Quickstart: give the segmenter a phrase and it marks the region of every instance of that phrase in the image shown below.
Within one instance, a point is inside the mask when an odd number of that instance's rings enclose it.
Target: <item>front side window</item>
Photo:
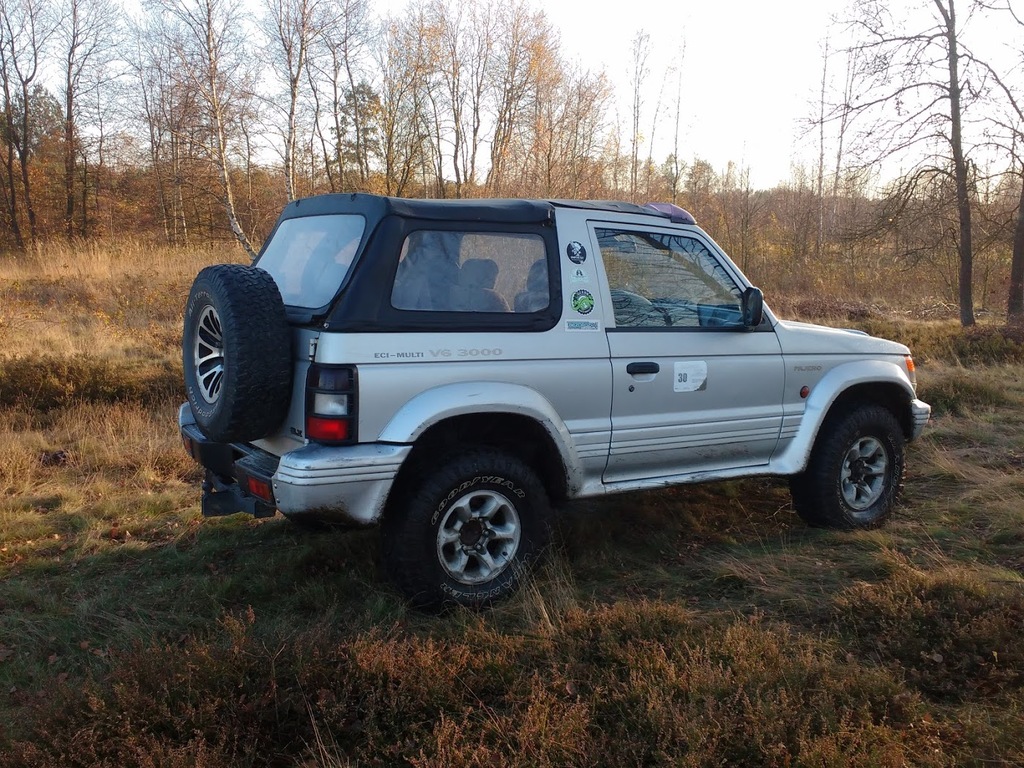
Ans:
[[[410,233],[403,245],[391,297],[392,307],[402,310],[440,312],[530,313],[547,309],[550,303],[549,278],[544,239],[534,234],[420,230]]]
[[[596,233],[609,284],[617,328],[683,328],[742,327],[742,292],[705,244],[694,237],[654,232],[597,228]]]
[[[271,274],[277,284],[286,305],[308,309],[315,309],[325,306],[335,296],[348,273],[364,232],[365,220],[362,215],[332,214],[288,219],[280,224],[256,264]]]

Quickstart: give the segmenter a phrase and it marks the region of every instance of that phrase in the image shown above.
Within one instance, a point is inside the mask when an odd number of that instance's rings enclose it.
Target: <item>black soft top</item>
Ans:
[[[548,330],[560,316],[560,283],[557,262],[558,245],[553,225],[557,208],[571,208],[632,214],[676,221],[672,215],[652,208],[624,202],[520,199],[408,199],[361,193],[335,193],[294,200],[283,209],[275,229],[288,219],[335,214],[364,216],[366,223],[364,235],[353,258],[352,267],[330,302],[319,308],[287,307],[288,317],[293,323],[306,324],[323,317],[323,328],[358,330],[426,330],[470,327],[464,314],[439,312],[417,315],[415,324],[409,319],[412,315],[394,309],[381,293],[380,286],[392,284],[402,241],[409,232],[423,227],[416,222],[436,222],[439,228],[469,224],[486,229],[494,227],[510,231],[531,232],[545,238],[552,279],[550,311],[526,317],[514,314],[489,318],[474,330],[487,331],[507,326],[520,330]],[[340,301],[341,294],[352,294],[351,300]],[[386,220],[392,221],[393,226],[380,226]],[[379,258],[363,258],[369,252]]]
[[[553,219],[553,206],[545,201],[509,199],[459,199],[455,200],[413,199],[389,197],[360,193],[346,194],[327,194],[296,200],[288,204],[280,216],[285,219],[314,215],[347,213],[364,215],[368,221],[375,221],[389,215],[397,215],[406,218],[433,220],[456,219],[466,221],[489,221],[499,223],[519,223],[523,224],[545,222]]]
[[[345,213],[362,214],[370,221],[376,221],[388,215],[397,215],[407,218],[427,220],[455,220],[522,224],[539,223],[552,221],[555,208],[576,208],[638,214],[663,218],[671,218],[666,214],[647,207],[625,202],[608,201],[543,200],[527,199],[414,199],[390,197],[361,193],[345,194],[326,194],[293,201],[286,206],[280,218],[285,219],[314,215]]]

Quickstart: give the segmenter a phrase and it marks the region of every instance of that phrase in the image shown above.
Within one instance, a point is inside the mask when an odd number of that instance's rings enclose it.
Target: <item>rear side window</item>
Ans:
[[[420,230],[410,233],[403,244],[390,302],[395,309],[432,312],[531,313],[547,309],[550,303],[549,279],[544,240],[537,234]]]
[[[365,229],[364,216],[347,214],[332,214],[288,219],[280,224],[256,264],[271,274],[277,284],[286,305],[308,309],[315,309],[325,306],[334,297],[348,273]]]

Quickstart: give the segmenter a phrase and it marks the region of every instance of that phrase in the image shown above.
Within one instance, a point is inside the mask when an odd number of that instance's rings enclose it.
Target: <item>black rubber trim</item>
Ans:
[[[760,325],[751,329],[740,326],[717,326],[700,327],[668,326],[662,327],[658,326],[646,327],[609,327],[605,329],[609,333],[718,333],[774,333],[774,329],[770,323],[764,322]]]
[[[427,332],[543,332],[554,328],[562,317],[561,265],[558,256],[557,231],[546,222],[529,224],[488,220],[461,219],[425,222],[401,216],[393,216],[379,223],[364,248],[363,256],[353,267],[348,283],[339,293],[322,327],[327,330],[364,333]],[[532,313],[437,312],[398,310],[391,306],[391,293],[402,245],[409,233],[421,229],[475,233],[530,234],[540,236],[544,243],[550,283],[550,299],[548,308]]]

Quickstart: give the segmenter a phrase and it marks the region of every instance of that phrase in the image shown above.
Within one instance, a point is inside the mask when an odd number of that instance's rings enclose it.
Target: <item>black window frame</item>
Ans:
[[[556,229],[551,223],[530,223],[424,219],[390,215],[385,216],[363,244],[363,257],[356,263],[322,327],[328,330],[359,332],[545,332],[555,327],[562,316],[562,286]],[[403,243],[411,233],[420,230],[445,231],[473,234],[525,234],[539,236],[543,242],[549,281],[549,306],[530,313],[496,312],[434,311],[398,309],[390,304]]]
[[[613,302],[610,293],[616,289],[612,288],[607,271],[607,264],[604,253],[601,249],[598,234],[599,229],[615,230],[622,233],[657,234],[690,239],[700,243],[738,290],[741,302],[743,292],[749,287],[735,270],[730,268],[729,259],[722,260],[723,253],[719,250],[706,238],[693,231],[682,232],[665,230],[664,228],[605,221],[591,221],[591,228],[605,274],[609,296],[609,306],[612,310],[612,320],[615,321]],[[674,326],[621,326],[617,324],[605,328],[608,333],[702,333],[774,332],[766,313],[757,327],[749,328],[743,325]]]

